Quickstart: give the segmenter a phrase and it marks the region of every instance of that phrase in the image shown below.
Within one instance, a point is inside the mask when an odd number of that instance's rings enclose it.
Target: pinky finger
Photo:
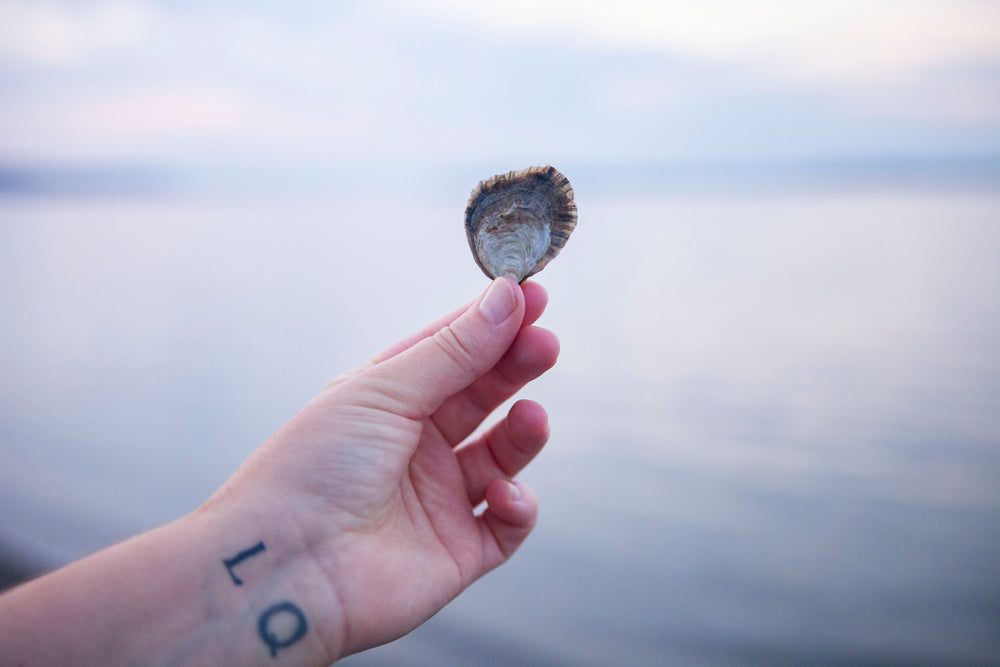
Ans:
[[[486,492],[487,509],[478,519],[483,552],[483,574],[506,561],[524,541],[535,525],[538,511],[538,500],[529,487],[522,483],[496,479],[488,485]]]

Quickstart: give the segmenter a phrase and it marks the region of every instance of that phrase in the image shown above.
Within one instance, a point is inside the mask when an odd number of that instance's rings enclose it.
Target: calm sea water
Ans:
[[[534,535],[508,565],[479,582],[412,636],[347,661],[354,665],[996,663],[1000,651],[1000,191],[898,187],[805,189],[783,194],[593,194],[578,186],[581,224],[561,257],[539,277],[552,298],[541,324],[558,333],[564,350],[556,369],[522,393],[548,407],[554,436],[524,477],[541,497],[541,519]],[[231,198],[5,197],[0,206],[0,547],[41,566],[57,565],[194,509],[270,433],[335,376],[484,288],[463,237],[461,191],[455,204],[374,201],[366,196],[240,203]]]

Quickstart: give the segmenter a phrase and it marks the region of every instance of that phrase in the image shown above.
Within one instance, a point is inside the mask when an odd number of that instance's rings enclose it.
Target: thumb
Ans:
[[[392,402],[391,411],[417,420],[431,415],[445,400],[468,386],[497,363],[513,342],[519,330],[524,313],[524,297],[521,288],[511,279],[502,277],[494,280],[481,297],[456,319],[405,351],[370,368],[364,375],[372,388]]]

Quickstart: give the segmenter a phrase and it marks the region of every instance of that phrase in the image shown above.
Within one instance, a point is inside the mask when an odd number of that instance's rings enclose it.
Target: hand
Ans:
[[[332,659],[397,638],[425,621],[478,577],[508,559],[530,532],[537,516],[537,500],[527,485],[510,481],[540,450],[548,436],[547,413],[533,401],[518,401],[501,421],[466,443],[468,437],[494,409],[555,364],[559,343],[549,331],[530,326],[543,312],[548,297],[538,284],[496,279],[480,298],[382,353],[366,365],[336,380],[266,442],[206,505],[206,512],[251,506],[293,528],[310,566],[296,570],[323,581],[333,599],[325,604],[335,611],[312,622]],[[296,584],[305,587],[307,575],[295,574]],[[475,509],[484,499],[488,507],[477,515]]]
[[[0,596],[0,643],[10,664],[280,664],[327,665],[340,657],[398,637],[425,621],[479,576],[508,558],[532,530],[538,501],[525,485],[510,481],[542,447],[547,437],[547,417],[540,405],[527,401],[516,402],[506,417],[478,438],[462,443],[495,408],[555,363],[559,346],[553,334],[531,326],[546,306],[546,292],[532,282],[520,287],[504,277],[493,282],[483,297],[390,349],[365,366],[336,380],[260,447],[237,473],[197,511],[172,523],[103,550]],[[485,499],[488,508],[477,515],[475,508]]]

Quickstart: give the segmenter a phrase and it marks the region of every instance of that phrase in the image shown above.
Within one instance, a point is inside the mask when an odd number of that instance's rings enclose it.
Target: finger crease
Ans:
[[[474,362],[475,356],[463,343],[460,338],[451,327],[443,327],[433,338],[439,346],[458,367],[464,372],[472,374],[476,374],[475,364]]]
[[[483,435],[486,444],[486,448],[489,453],[492,460],[497,469],[505,475],[508,476],[510,475],[505,466],[502,465],[496,453],[492,439],[488,433]],[[507,429],[505,421],[503,428]],[[509,437],[509,430],[508,435]]]

